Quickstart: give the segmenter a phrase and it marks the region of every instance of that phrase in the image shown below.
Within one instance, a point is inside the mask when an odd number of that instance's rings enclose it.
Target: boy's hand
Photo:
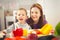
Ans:
[[[5,35],[2,30],[1,32],[0,30],[0,38],[3,38],[4,34]]]

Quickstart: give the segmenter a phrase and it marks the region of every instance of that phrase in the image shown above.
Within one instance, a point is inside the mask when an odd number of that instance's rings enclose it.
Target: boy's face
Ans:
[[[21,22],[25,22],[27,18],[27,16],[25,10],[18,10],[17,12],[17,16],[16,16],[18,21]]]

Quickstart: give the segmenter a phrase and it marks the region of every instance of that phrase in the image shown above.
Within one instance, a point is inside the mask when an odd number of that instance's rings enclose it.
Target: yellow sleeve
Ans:
[[[41,29],[40,31],[45,35],[48,35],[51,31],[53,29],[52,25],[48,24],[45,24]]]

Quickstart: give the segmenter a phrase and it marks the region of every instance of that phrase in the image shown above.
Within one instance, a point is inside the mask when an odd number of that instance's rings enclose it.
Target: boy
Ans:
[[[12,32],[14,30],[18,28],[22,28],[28,30],[32,28],[26,23],[27,16],[27,12],[26,9],[22,8],[20,8],[17,12],[16,19],[19,21],[15,23],[10,26],[5,30],[3,32],[7,33],[7,34]]]
[[[26,23],[27,16],[27,12],[26,9],[22,8],[20,8],[17,12],[16,18],[18,21],[19,22],[15,23],[8,28],[7,27],[7,31],[6,29],[7,33],[9,33],[13,30],[19,28],[27,29],[28,30],[32,28]]]

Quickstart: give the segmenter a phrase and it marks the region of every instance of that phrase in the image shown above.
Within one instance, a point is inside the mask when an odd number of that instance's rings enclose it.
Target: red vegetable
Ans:
[[[15,37],[18,36],[23,36],[23,29],[22,28],[18,28],[20,29],[13,30],[13,33]]]

